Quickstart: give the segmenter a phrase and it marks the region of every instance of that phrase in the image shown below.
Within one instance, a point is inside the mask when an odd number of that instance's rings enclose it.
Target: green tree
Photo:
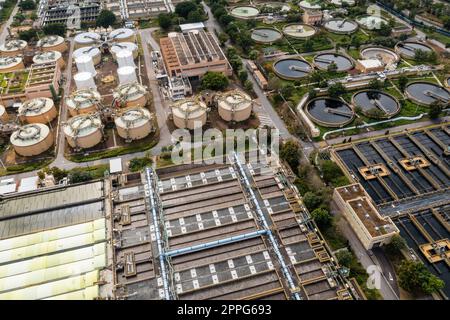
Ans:
[[[324,160],[321,164],[321,168],[323,176],[324,181],[328,183],[331,183],[336,179],[342,176],[343,174],[341,170],[338,165],[334,162],[330,160]]]
[[[205,17],[204,16],[200,10],[196,10],[189,12],[189,13],[187,17],[187,21],[191,23],[199,22],[203,21]]]
[[[336,256],[339,262],[339,264],[348,268],[352,265],[353,257],[352,253],[347,250],[342,250],[338,252],[337,251]]]
[[[54,24],[49,24],[44,26],[42,29],[43,33],[46,35],[58,35],[62,37],[65,37],[66,35],[66,31],[67,29],[65,24],[57,23],[52,23]]]
[[[96,20],[96,24],[98,27],[102,27],[106,28],[113,25],[116,21],[116,17],[114,13],[111,11],[103,9],[104,10],[101,10]]]
[[[288,140],[280,145],[280,158],[288,163],[291,168],[294,172],[297,172],[297,169],[300,163],[300,159],[302,155],[300,146],[299,145],[296,141],[292,140]]]
[[[166,13],[162,13],[158,15],[158,22],[160,27],[165,30],[169,29],[172,25],[172,20],[170,15]]]
[[[313,51],[313,48],[314,44],[311,39],[310,41],[309,39],[307,40],[303,43],[302,48],[304,51],[305,52],[309,52]]]
[[[428,115],[430,118],[431,119],[436,119],[440,116],[442,111],[442,107],[440,103],[438,102],[433,102],[429,107]]]
[[[335,72],[338,70],[338,67],[336,63],[334,62],[333,62],[329,64],[327,68],[327,71],[330,72],[334,73]]]
[[[77,183],[84,182],[88,181],[92,179],[91,174],[88,172],[87,171],[75,170],[76,171],[72,171],[69,175],[69,179],[71,183]]]
[[[398,273],[399,285],[404,289],[410,292],[423,292],[427,294],[430,294],[439,290],[444,287],[444,282],[431,273],[421,262],[417,262],[408,260],[403,260],[398,269]]]
[[[24,0],[19,3],[19,7],[23,10],[25,11],[30,10],[34,10],[36,7],[36,3],[32,0]]]
[[[390,243],[386,245],[386,249],[392,252],[393,253],[397,253],[406,248],[406,242],[404,238],[399,235],[394,235],[391,239]]]
[[[223,45],[229,40],[229,36],[226,33],[222,32],[221,32],[218,37],[220,44]]]
[[[185,1],[177,4],[175,8],[175,13],[180,16],[186,18],[187,18],[190,12],[195,11],[197,10],[197,6],[195,2],[189,1]]]
[[[227,76],[222,73],[209,71],[202,77],[201,81],[201,85],[202,89],[217,90],[215,91],[223,90],[228,87],[229,81],[227,77]]]
[[[339,82],[332,85],[328,88],[328,92],[329,96],[333,98],[337,98],[343,94],[344,94],[346,93],[346,89],[342,83]]]
[[[290,83],[287,84],[281,87],[281,93],[285,99],[287,99],[291,98],[295,90],[295,87]]]
[[[248,78],[248,74],[246,70],[244,69],[240,69],[238,73],[239,81],[240,79],[241,83],[244,83]]]
[[[36,40],[37,38],[37,30],[35,29],[28,29],[30,30],[21,31],[18,33],[19,37],[19,39],[29,42],[34,39]]]
[[[383,83],[376,79],[371,79],[373,80],[370,80],[369,84],[369,88],[370,88],[374,90],[379,90],[383,87]]]
[[[257,50],[252,50],[249,54],[249,58],[252,60],[257,60],[260,54],[261,53]]]
[[[333,218],[327,210],[323,208],[315,208],[311,213],[312,218],[313,218],[316,223],[321,229],[325,229],[331,226]]]
[[[251,80],[246,80],[244,83],[244,89],[247,91],[252,92],[253,90],[253,84]]]
[[[404,90],[406,86],[409,81],[407,77],[405,76],[401,76],[398,80],[399,87],[401,91],[405,91]]]
[[[323,200],[321,196],[321,195],[318,194],[310,191],[310,192],[305,193],[305,194],[303,197],[303,201],[306,207],[309,211],[312,211],[318,208],[322,204]]]

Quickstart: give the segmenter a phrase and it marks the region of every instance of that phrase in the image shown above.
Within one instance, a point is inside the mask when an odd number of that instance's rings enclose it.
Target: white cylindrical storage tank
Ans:
[[[10,141],[16,153],[20,155],[25,157],[38,155],[48,150],[53,144],[53,135],[48,126],[44,124],[37,123],[33,124],[28,124],[21,127],[17,130],[13,132],[10,138]]]
[[[123,107],[144,107],[147,102],[147,89],[143,86],[136,82],[132,83],[120,85],[114,90],[113,96],[115,100],[116,106]]]
[[[206,123],[207,117],[207,108],[206,104],[198,99],[191,98],[176,102],[172,107],[172,111],[173,119],[175,126],[182,129],[187,129],[192,130],[196,128],[201,127]]]
[[[250,96],[244,92],[240,90],[234,90],[222,93],[217,95],[217,101],[218,111],[221,118],[226,121],[234,121],[238,122],[247,120],[250,116],[252,111],[253,102]]]
[[[85,55],[87,55],[91,57],[94,63],[94,65],[98,65],[101,61],[101,54],[100,50],[96,47],[92,46],[88,47],[85,47],[77,49],[74,51],[72,56],[74,60],[79,57]]]
[[[131,51],[134,59],[136,59],[138,56],[138,47],[135,43],[129,42],[119,42],[117,43],[113,43],[110,48],[110,51],[114,59],[117,60],[116,54],[120,51],[123,50],[127,50]]]
[[[126,28],[119,28],[121,29],[116,29],[109,33],[109,39],[110,39],[117,42],[135,42],[136,40],[136,35],[134,30]]]
[[[132,67],[136,67],[134,61],[133,55],[131,51],[125,49],[120,51],[116,54],[116,57],[119,68],[124,67],[130,66]]]
[[[75,60],[77,67],[77,68],[80,73],[85,72],[87,72],[91,74],[93,78],[97,74],[95,68],[94,63],[91,57],[87,55],[82,55],[78,57]]]
[[[74,75],[74,79],[78,90],[85,89],[97,89],[95,82],[91,73],[89,72],[81,72]]]
[[[83,47],[93,46],[95,44],[100,41],[101,37],[98,33],[90,32],[85,32],[79,34],[75,36],[74,40],[76,49]]]
[[[119,68],[118,67],[117,71],[119,78],[119,83],[122,84],[126,84],[130,83],[137,82],[137,78],[135,68],[130,66],[127,66]]]
[[[68,97],[67,97],[65,101],[71,116],[75,116],[79,114],[85,114],[95,112],[97,111],[101,102],[101,96],[99,92],[94,89],[81,89],[83,90],[78,90],[74,92]]]
[[[56,35],[49,35],[40,39],[37,43],[37,47],[38,47],[43,51],[57,51],[63,53],[68,49],[67,45],[64,38],[60,36]]]
[[[22,58],[18,56],[14,57],[7,56],[5,57],[0,57],[0,73],[5,73],[17,70],[20,70],[25,68]]]
[[[11,40],[4,43],[0,45],[0,56],[16,56],[20,54],[22,54],[23,50],[27,47],[27,42],[23,40],[15,39],[17,40]]]
[[[21,120],[30,123],[47,123],[51,121],[56,118],[57,114],[57,110],[55,105],[52,99],[46,98],[36,98],[29,100],[25,101],[18,109],[18,114]]]
[[[0,105],[0,121],[5,122],[9,120],[9,117],[5,107],[2,105]]]
[[[101,120],[99,116],[95,114],[83,114],[70,118],[64,126],[63,130],[66,137],[68,143],[72,148],[77,149],[85,149],[93,147],[99,143],[100,143],[103,137],[103,126]]]
[[[119,136],[123,138],[127,141],[138,140],[146,137],[152,130],[152,118],[151,114],[148,109],[139,107],[124,109],[115,119],[116,126]]]
[[[64,59],[63,61],[62,54],[58,51],[46,51],[36,54],[33,58],[33,63],[39,64],[43,63],[47,63],[56,62],[62,70],[64,68],[65,64]]]

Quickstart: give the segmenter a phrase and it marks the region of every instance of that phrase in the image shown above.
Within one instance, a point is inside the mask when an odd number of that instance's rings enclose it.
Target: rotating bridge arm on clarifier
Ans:
[[[316,57],[316,61],[324,63],[329,64],[333,63],[334,61],[329,59],[323,58],[319,58],[321,57],[317,58]]]
[[[331,108],[325,108],[325,110],[327,113],[339,115],[350,118],[353,117],[353,114],[348,112]]]
[[[439,94],[428,90],[428,91],[423,92],[426,93],[424,94],[431,97],[442,102],[447,103],[449,102],[449,99],[447,99],[441,95]]]
[[[341,23],[337,25],[339,26],[338,27],[339,29],[343,27],[347,20],[348,19],[343,19]]]
[[[258,35],[262,37],[268,38],[269,36],[266,32],[258,31],[254,31],[254,34]]]
[[[290,64],[289,69],[295,71],[308,72],[308,70],[295,65],[291,65]]]
[[[374,106],[381,110],[382,111],[387,114],[389,113],[387,109],[384,106],[378,99],[374,99],[373,102]]]

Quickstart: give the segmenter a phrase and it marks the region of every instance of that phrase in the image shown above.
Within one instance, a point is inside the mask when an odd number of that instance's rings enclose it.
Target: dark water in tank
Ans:
[[[345,56],[332,54],[331,53],[329,54],[321,54],[315,57],[314,61],[320,68],[327,69],[331,62],[333,62],[337,65],[338,71],[345,71],[351,69],[353,66],[351,60],[346,57]]]
[[[355,104],[359,107],[365,112],[366,112],[373,108],[378,109],[382,111],[386,111],[388,115],[397,112],[398,108],[399,108],[398,104],[395,99],[391,96],[385,93],[377,91],[365,91],[358,93],[354,96],[354,100]],[[382,108],[377,106],[376,101],[377,101],[381,104]]]
[[[331,20],[325,23],[325,27],[333,31],[344,32],[352,32],[356,30],[357,29],[357,25],[356,23],[352,21],[336,20]]]
[[[438,100],[437,98],[426,94],[428,92],[430,92],[445,98],[448,103],[450,99],[450,93],[444,88],[434,84],[422,82],[418,82],[410,84],[406,87],[405,91],[416,99],[426,104],[430,104]]]
[[[399,50],[405,55],[409,56],[414,57],[416,49],[417,50],[419,50],[427,52],[431,52],[432,50],[431,48],[426,45],[420,43],[410,42],[403,42],[398,45]]]
[[[331,123],[338,125],[347,121],[351,118],[353,112],[350,107],[341,101],[332,99],[319,99],[312,101],[308,104],[308,110],[312,117],[320,121]],[[344,112],[348,114],[348,116],[343,115],[330,112],[326,111],[329,109]]]
[[[285,59],[279,61],[274,64],[274,69],[279,73],[287,77],[296,78],[301,78],[307,76],[311,71],[311,66],[306,62],[300,60],[294,59]],[[294,66],[297,68],[292,68]]]

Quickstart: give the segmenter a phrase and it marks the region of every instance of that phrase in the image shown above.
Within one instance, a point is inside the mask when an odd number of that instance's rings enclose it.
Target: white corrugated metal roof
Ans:
[[[202,29],[205,27],[203,23],[201,22],[197,22],[199,23],[192,23],[182,24],[181,23],[180,28],[182,32],[193,30]]]
[[[110,169],[111,170],[109,170],[111,174],[115,173],[119,173],[122,172],[122,159],[120,158],[114,158],[116,159],[112,159],[109,161]]]
[[[18,192],[22,192],[36,190],[38,187],[39,177],[37,176],[32,176],[34,177],[29,177],[21,179],[20,184],[18,190]]]

